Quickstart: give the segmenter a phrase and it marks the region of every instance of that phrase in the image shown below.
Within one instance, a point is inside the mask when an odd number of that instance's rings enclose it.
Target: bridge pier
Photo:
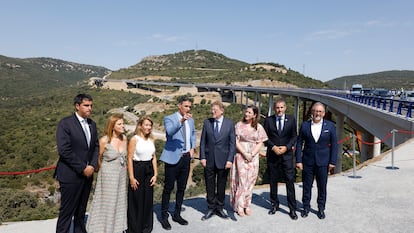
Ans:
[[[375,157],[381,154],[381,143],[376,143],[378,144],[374,144],[373,149],[373,157]],[[380,138],[374,136],[374,142],[377,142],[381,140],[382,139],[378,139]]]
[[[299,131],[300,124],[299,120],[300,106],[300,98],[298,97],[295,98],[294,107],[294,116],[296,120],[296,123],[297,131]]]
[[[365,131],[363,131],[361,132],[360,151],[360,161],[361,163],[372,158],[373,158],[373,153],[374,149],[373,149],[375,144],[371,144],[373,142],[380,142],[378,141],[373,141],[375,140],[375,136]],[[367,144],[367,142],[370,143],[370,144]],[[381,145],[380,143],[377,144]]]
[[[271,116],[272,115],[273,107],[273,103],[274,105],[273,100],[273,94],[269,94],[268,103],[268,111],[267,116]]]
[[[336,131],[337,139],[340,140],[343,138],[344,134],[344,115],[339,113],[336,113]],[[342,143],[338,145],[337,162],[337,163],[334,170],[334,174],[342,172],[342,159],[343,145]]]

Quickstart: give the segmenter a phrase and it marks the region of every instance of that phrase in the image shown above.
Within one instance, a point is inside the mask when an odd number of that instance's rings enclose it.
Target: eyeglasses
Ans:
[[[326,111],[320,110],[312,110],[312,112],[317,113],[324,113]]]

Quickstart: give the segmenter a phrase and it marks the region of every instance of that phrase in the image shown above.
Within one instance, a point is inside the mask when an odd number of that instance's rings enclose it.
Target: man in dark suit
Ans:
[[[296,201],[294,184],[295,180],[295,169],[293,157],[293,148],[295,145],[297,137],[297,132],[296,121],[293,116],[285,114],[286,108],[286,102],[280,98],[274,104],[274,108],[275,114],[266,118],[264,128],[268,136],[268,141],[266,142],[267,150],[267,165],[270,181],[270,199],[273,207],[270,209],[269,214],[274,215],[279,208],[278,189],[278,182],[286,181],[286,183],[288,206],[290,211],[289,216],[294,220],[298,219],[296,212]]]
[[[233,121],[223,116],[224,112],[224,107],[221,101],[216,101],[211,104],[211,110],[212,118],[207,119],[204,121],[200,143],[200,157],[201,163],[204,168],[204,173],[206,185],[208,211],[202,219],[205,220],[210,218],[214,214],[226,219],[228,216],[223,210],[225,199],[225,191],[228,174],[233,162],[236,151],[235,128]]]
[[[60,184],[61,202],[56,230],[57,233],[68,233],[72,219],[73,218],[74,223],[74,233],[86,233],[85,222],[85,213],[93,179],[93,174],[97,167],[99,148],[98,136],[95,122],[89,118],[92,111],[92,96],[85,94],[79,94],[74,99],[74,105],[76,112],[70,116],[62,119],[58,124],[56,134],[56,139],[59,158],[56,169],[55,175]]]
[[[315,102],[312,107],[312,120],[303,122],[300,129],[296,147],[296,166],[302,171],[303,193],[302,199],[303,207],[302,217],[307,217],[310,210],[310,204],[312,188],[314,177],[316,180],[318,192],[317,200],[318,210],[317,214],[318,218],[323,219],[325,218],[325,207],[327,194],[326,191],[328,174],[329,170],[334,168],[336,164],[338,146],[335,126],[333,122],[323,119],[325,115],[325,106],[319,102]]]
[[[165,172],[164,187],[162,195],[161,214],[161,224],[164,229],[170,230],[171,226],[168,220],[168,212],[170,196],[175,184],[177,184],[175,209],[172,218],[172,220],[182,225],[188,225],[188,221],[182,218],[181,215],[182,205],[190,169],[190,162],[194,155],[196,144],[196,134],[194,121],[190,112],[192,104],[192,100],[186,96],[181,96],[178,101],[178,111],[164,118],[164,125],[166,132],[166,136],[167,140],[160,158],[165,164]]]

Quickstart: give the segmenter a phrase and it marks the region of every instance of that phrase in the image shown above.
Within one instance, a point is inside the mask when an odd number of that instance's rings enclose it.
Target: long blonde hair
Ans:
[[[104,132],[108,139],[109,144],[110,143],[113,135],[113,130],[116,122],[121,119],[123,120],[123,114],[119,113],[114,113],[108,118]]]
[[[145,115],[145,116],[140,117],[137,123],[135,130],[135,134],[144,138],[148,138],[152,140],[154,139],[152,132],[153,122],[153,121],[150,117]],[[142,126],[145,120],[148,120],[151,124],[151,130],[149,134],[145,136],[142,130]]]

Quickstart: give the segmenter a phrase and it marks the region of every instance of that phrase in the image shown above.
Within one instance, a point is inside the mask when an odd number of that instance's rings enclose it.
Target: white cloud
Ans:
[[[352,55],[354,51],[351,49],[346,49],[348,50],[345,50],[344,49],[343,54],[347,56],[348,55]]]
[[[123,40],[116,41],[113,43],[115,47],[134,47],[140,44],[138,41],[127,40],[123,39]]]
[[[390,27],[394,26],[399,23],[391,22],[392,21],[388,22],[382,20],[374,19],[376,20],[371,20],[367,21],[364,23],[363,24],[364,26],[369,27]]]
[[[150,36],[150,39],[153,39],[165,42],[174,42],[172,43],[179,42],[185,40],[185,38],[180,36],[175,36],[165,35],[157,33],[158,34],[154,34]]]
[[[342,38],[348,36],[352,34],[350,31],[344,30],[321,30],[312,33],[307,36],[307,40],[326,40]]]

